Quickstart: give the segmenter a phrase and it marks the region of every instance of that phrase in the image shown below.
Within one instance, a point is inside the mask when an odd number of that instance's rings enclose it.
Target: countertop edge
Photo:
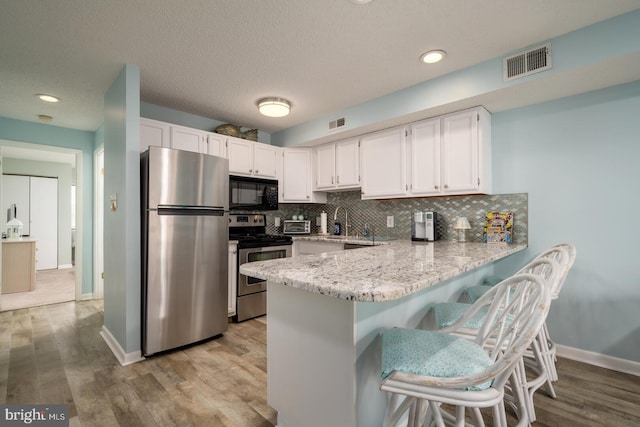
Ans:
[[[467,247],[482,253],[475,258],[458,256],[454,251],[462,248],[450,242],[444,243],[429,243],[443,249],[444,254],[438,254],[439,259],[434,260],[434,266],[423,273],[410,271],[410,280],[393,280],[375,274],[377,269],[389,267],[384,257],[387,250],[403,251],[401,259],[407,259],[407,263],[412,262],[405,253],[425,245],[412,246],[408,241],[391,241],[382,246],[375,246],[355,251],[340,251],[318,255],[305,255],[298,257],[244,264],[240,268],[241,273],[314,293],[351,301],[368,302],[377,302],[392,301],[417,292],[480,267],[507,257],[528,248],[527,244],[510,244],[506,246],[495,246],[482,243],[470,243]],[[337,272],[334,278],[323,266],[329,261],[346,263],[351,262],[359,266],[359,271],[349,271],[349,277]],[[411,270],[411,264],[397,266],[398,271]],[[489,248],[499,250],[494,253]],[[367,251],[356,255],[357,251]],[[435,265],[439,260],[442,265]],[[357,255],[362,255],[359,260]]]

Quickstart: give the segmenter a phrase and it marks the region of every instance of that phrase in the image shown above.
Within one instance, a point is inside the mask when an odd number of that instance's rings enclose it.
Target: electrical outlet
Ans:
[[[394,216],[387,216],[387,227],[389,228],[393,228],[394,226]]]
[[[281,221],[280,217],[275,217],[274,220],[274,226],[276,227],[280,227],[281,223]]]

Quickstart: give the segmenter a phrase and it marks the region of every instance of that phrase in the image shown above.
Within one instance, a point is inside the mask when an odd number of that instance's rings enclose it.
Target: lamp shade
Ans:
[[[288,115],[290,111],[291,106],[290,102],[284,99],[280,98],[265,98],[258,101],[258,108],[260,113],[266,116],[271,117],[283,117]]]
[[[471,229],[470,224],[467,218],[465,217],[461,217],[457,218],[456,222],[453,228],[457,230],[462,230]]]

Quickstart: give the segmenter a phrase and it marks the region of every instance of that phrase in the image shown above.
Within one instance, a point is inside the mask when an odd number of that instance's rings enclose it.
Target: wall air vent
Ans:
[[[550,69],[552,68],[551,57],[551,43],[546,44],[508,57],[503,58],[503,80],[508,81],[520,78],[529,75]]]
[[[328,130],[331,132],[339,129],[345,126],[346,126],[346,119],[343,117],[331,121],[329,122],[329,126]]]

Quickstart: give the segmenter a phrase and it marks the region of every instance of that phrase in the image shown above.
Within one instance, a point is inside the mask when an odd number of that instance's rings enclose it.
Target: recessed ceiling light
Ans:
[[[258,101],[259,112],[264,115],[270,117],[283,117],[288,115],[290,111],[291,105],[290,101],[280,98],[265,98]]]
[[[61,101],[61,99],[55,96],[46,94],[38,94],[36,95],[40,100],[51,103],[56,103]]]
[[[38,115],[39,120],[43,122],[48,123],[52,121],[53,119],[53,117],[52,116],[40,114],[41,115]]]
[[[442,50],[431,50],[421,55],[420,59],[422,62],[430,64],[439,62],[440,61],[445,58],[446,54],[446,52]]]

